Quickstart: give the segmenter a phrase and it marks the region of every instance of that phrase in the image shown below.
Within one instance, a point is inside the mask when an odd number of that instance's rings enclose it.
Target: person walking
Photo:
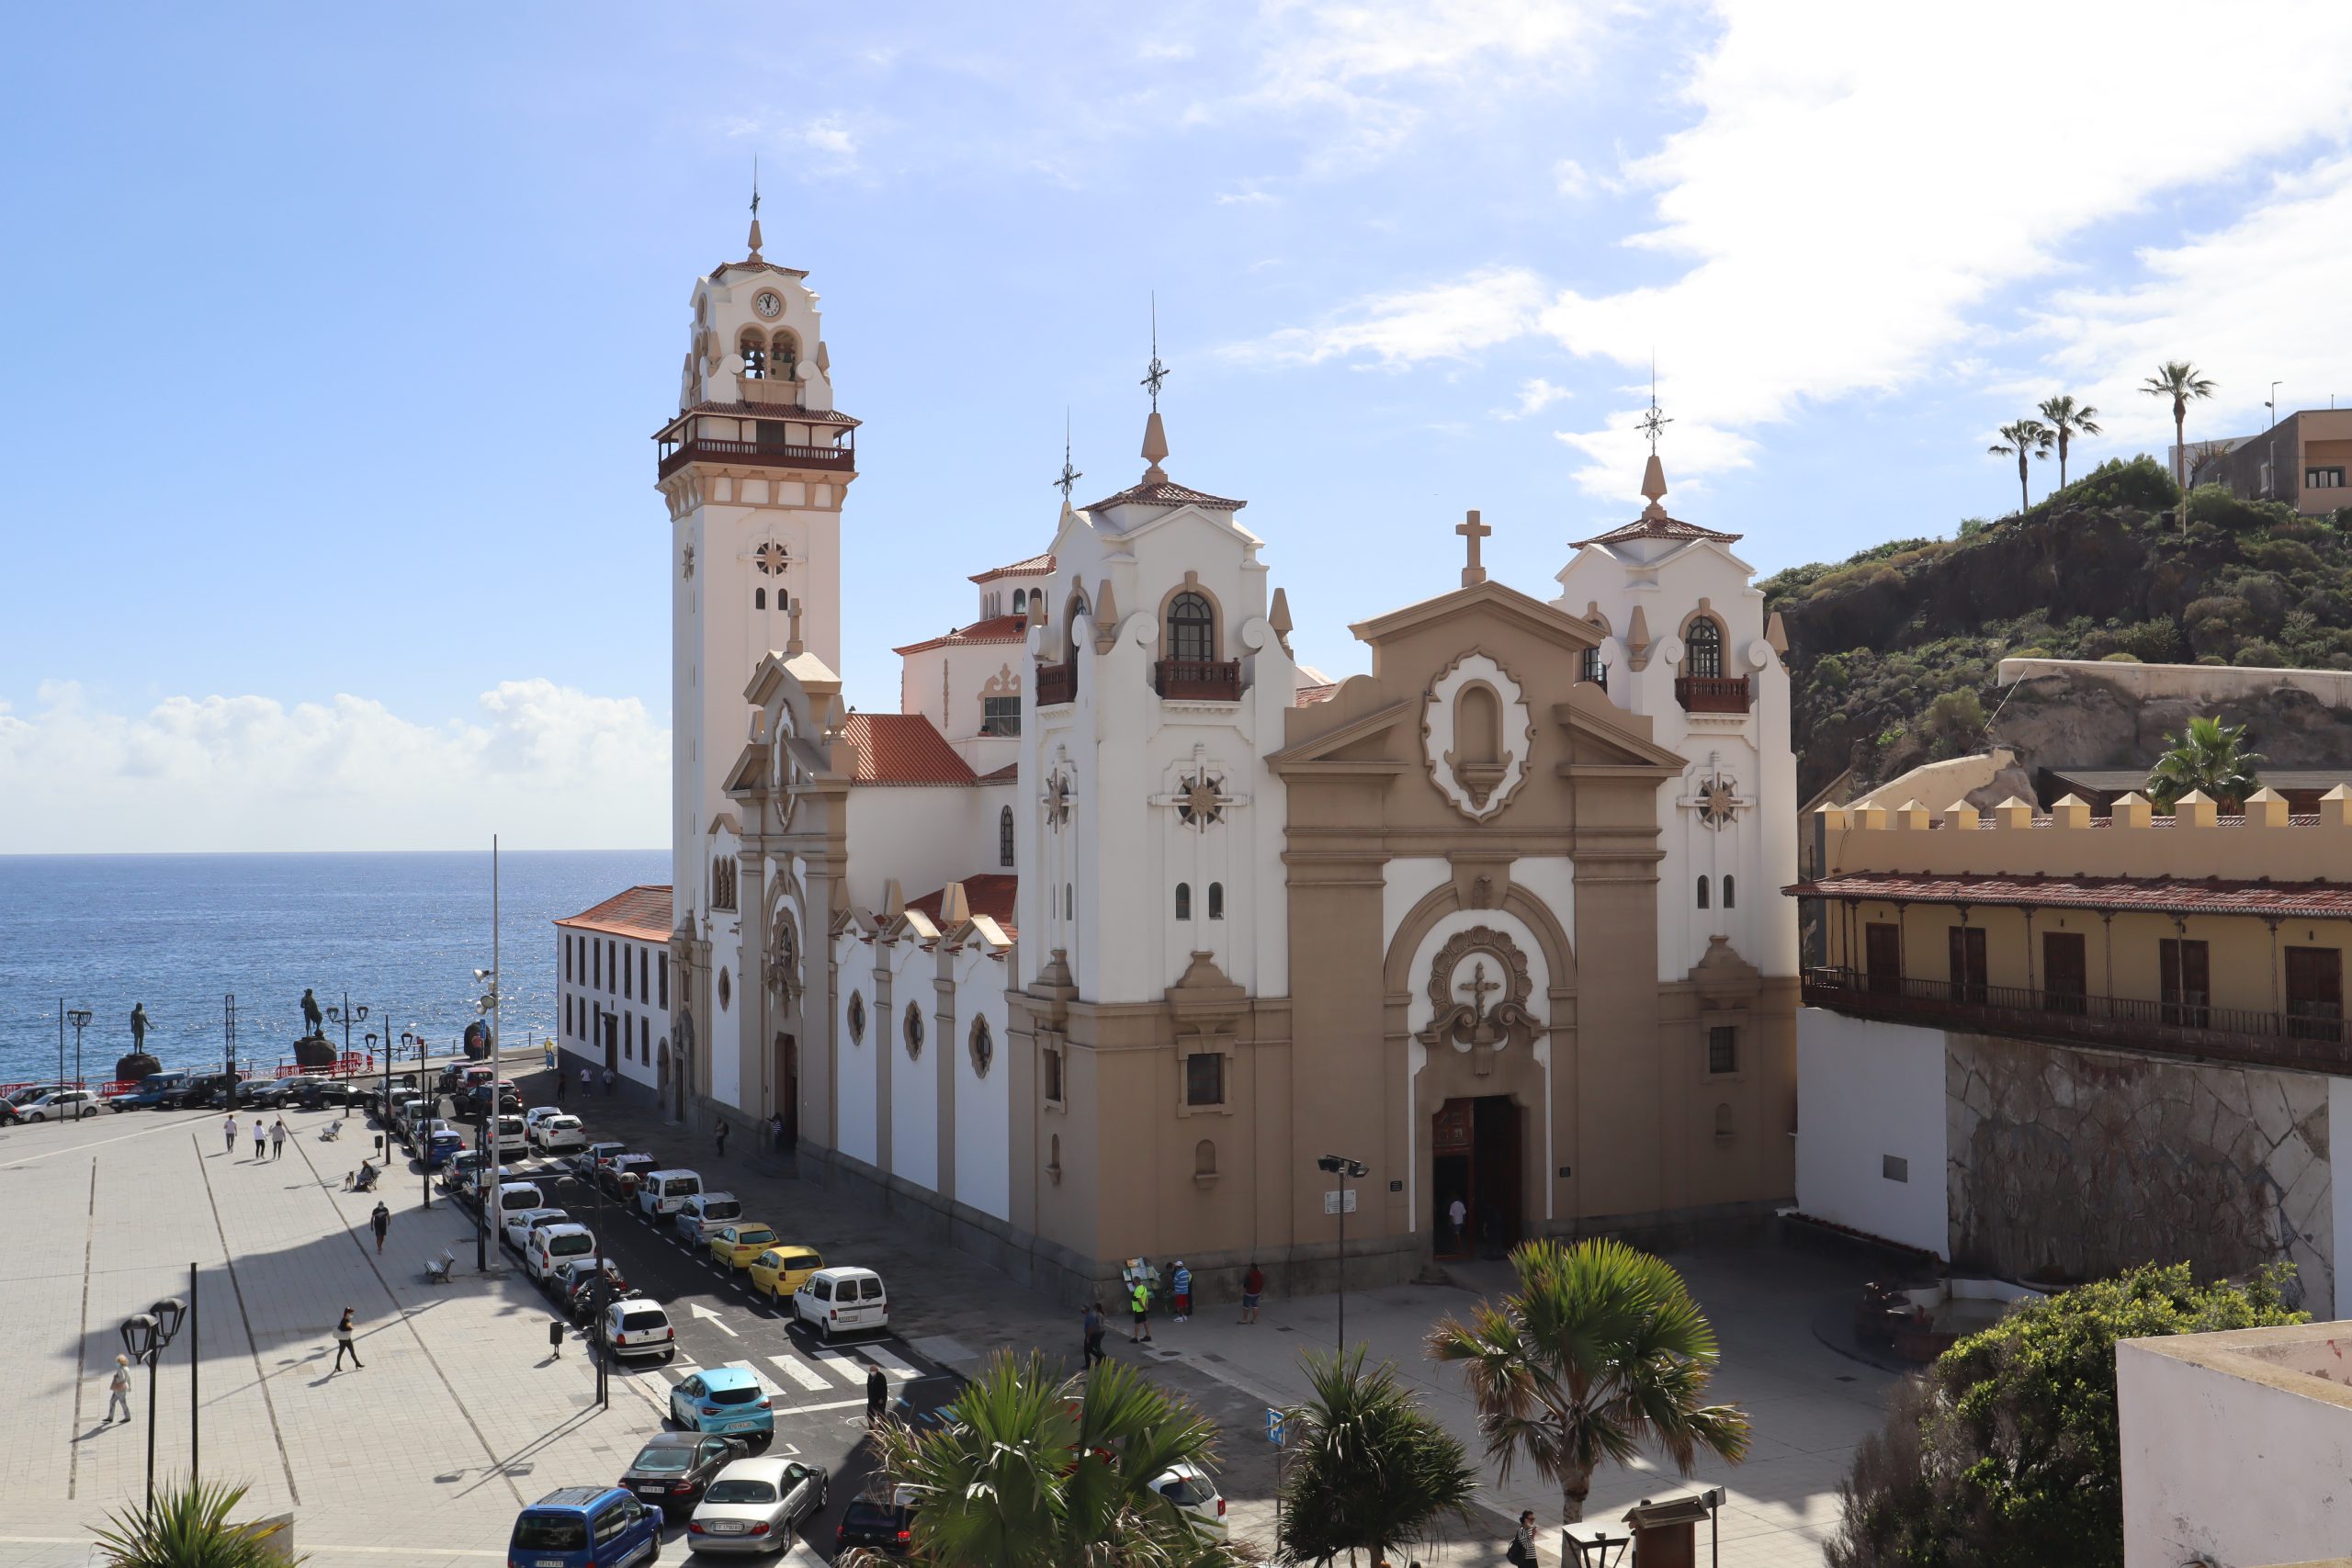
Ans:
[[[579,1070],[579,1080],[582,1087],[583,1100],[592,1096],[592,1076],[590,1067],[584,1065]]]
[[[1193,1276],[1188,1267],[1180,1258],[1175,1264],[1170,1278],[1174,1320],[1179,1323],[1187,1322],[1191,1314]]]
[[[872,1429],[880,1424],[887,1405],[888,1393],[888,1380],[879,1364],[871,1364],[865,1384],[867,1428]]]
[[[129,1423],[131,1418],[130,1395],[132,1384],[129,1355],[118,1353],[114,1358],[116,1364],[109,1382],[110,1396],[107,1417],[103,1425],[110,1426],[115,1422],[119,1409],[122,1422]]]
[[[567,1101],[569,1077],[559,1070],[556,1076],[556,1096],[558,1104],[562,1105]]]
[[[1092,1300],[1081,1319],[1082,1336],[1082,1365],[1089,1369],[1107,1359],[1102,1347],[1106,1327],[1100,1300]]]
[[[344,1310],[334,1332],[337,1348],[334,1363],[330,1375],[339,1371],[345,1355],[349,1356],[356,1371],[365,1366],[356,1355],[353,1309],[347,1306]]]
[[[370,1224],[376,1241],[376,1249],[379,1256],[382,1254],[388,1233],[390,1217],[389,1208],[380,1200],[371,1213]]]
[[[1138,1274],[1134,1280],[1130,1293],[1130,1304],[1132,1315],[1130,1343],[1150,1342],[1149,1319],[1151,1288],[1148,1274]]]
[[[608,1066],[604,1069],[602,1077],[605,1095],[608,1099],[614,1095],[616,1082],[616,1077],[612,1067]]]
[[[1467,1210],[1463,1199],[1458,1193],[1451,1201],[1447,1213],[1453,1230],[1457,1249],[1466,1251],[1468,1247],[1466,1224]]]
[[[256,1160],[266,1159],[266,1127],[260,1118],[256,1117],[253,1126],[254,1155]]]
[[[233,1157],[237,1136],[238,1127],[237,1119],[233,1111],[224,1118],[223,1128],[225,1143],[225,1153],[230,1157]]]
[[[271,1130],[272,1159],[282,1158],[283,1150],[287,1138],[287,1129],[282,1117],[278,1117],[274,1122]]]
[[[1520,1515],[1517,1530],[1506,1553],[1507,1561],[1516,1568],[1537,1568],[1538,1561],[1534,1540],[1535,1517],[1533,1510],[1526,1510]]]
[[[1252,1259],[1245,1274],[1242,1285],[1241,1324],[1256,1324],[1265,1281],[1262,1271],[1256,1260]]]
[[[718,1119],[715,1136],[717,1154],[718,1157],[724,1158],[729,1123],[723,1116]]]
[[[768,1126],[772,1149],[779,1155],[784,1151],[785,1134],[785,1124],[780,1111],[772,1112]]]

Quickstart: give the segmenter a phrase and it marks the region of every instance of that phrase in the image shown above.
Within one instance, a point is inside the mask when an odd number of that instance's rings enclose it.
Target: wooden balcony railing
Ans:
[[[2352,1075],[2352,1052],[2340,1006],[2293,1003],[2286,1012],[2216,1007],[2199,1001],[2154,1001],[2079,992],[1894,977],[1837,965],[1805,969],[1803,999],[1809,1005],[1929,1027],[2032,1037],[2177,1055],[2200,1056]]]
[[[1675,680],[1675,697],[1686,712],[1745,714],[1750,710],[1752,700],[1751,683],[1747,677],[1681,676]]]
[[[1076,667],[1074,662],[1037,666],[1036,675],[1036,705],[1041,707],[1074,702],[1076,689]]]
[[[1155,690],[1163,698],[1227,701],[1238,701],[1240,690],[1240,662],[1164,659],[1157,661],[1154,671]]]
[[[660,457],[656,478],[664,479],[688,462],[698,460],[720,461],[732,464],[850,471],[854,468],[854,451],[853,446],[810,446],[696,437],[681,443]]]

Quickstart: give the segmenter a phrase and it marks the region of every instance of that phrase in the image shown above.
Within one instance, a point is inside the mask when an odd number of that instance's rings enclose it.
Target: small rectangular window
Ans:
[[[2305,484],[2307,488],[2323,489],[2344,489],[2346,482],[2346,468],[2342,467],[2312,468],[2306,471]]]
[[[623,996],[634,999],[634,977],[628,950],[622,950],[620,964]]]
[[[1718,1075],[1736,1072],[1738,1065],[1736,1026],[1718,1025],[1710,1028],[1708,1044],[1708,1072]]]
[[[656,960],[659,992],[658,1005],[666,1010],[667,1006],[667,974],[666,949],[656,955]]]
[[[1905,1157],[1884,1154],[1883,1157],[1883,1179],[1892,1181],[1908,1183],[1908,1163]]]
[[[1046,1047],[1041,1053],[1044,1099],[1051,1102],[1060,1102],[1063,1099],[1062,1066],[1061,1054],[1057,1048]]]
[[[983,716],[980,733],[985,736],[1001,737],[1018,737],[1021,733],[1021,703],[1018,695],[1006,696],[987,696],[983,698]]]
[[[1193,1053],[1185,1058],[1186,1086],[1186,1104],[1193,1107],[1219,1106],[1224,1103],[1224,1055],[1218,1052],[1204,1051]]]

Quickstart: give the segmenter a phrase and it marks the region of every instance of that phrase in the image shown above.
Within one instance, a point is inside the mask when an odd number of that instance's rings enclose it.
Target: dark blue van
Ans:
[[[555,1490],[524,1510],[515,1521],[507,1556],[508,1568],[614,1568],[659,1561],[663,1515],[658,1507],[646,1507],[626,1491],[611,1486],[580,1486]]]

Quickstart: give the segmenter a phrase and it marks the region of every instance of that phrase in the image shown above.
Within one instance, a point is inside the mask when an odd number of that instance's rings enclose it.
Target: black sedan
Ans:
[[[836,1555],[856,1547],[891,1558],[905,1558],[910,1551],[912,1508],[902,1504],[876,1502],[861,1496],[849,1504],[836,1531]]]
[[[645,1444],[616,1484],[650,1506],[659,1506],[673,1519],[691,1513],[711,1481],[727,1463],[749,1456],[749,1447],[737,1439],[712,1435],[682,1432],[659,1434]]]

